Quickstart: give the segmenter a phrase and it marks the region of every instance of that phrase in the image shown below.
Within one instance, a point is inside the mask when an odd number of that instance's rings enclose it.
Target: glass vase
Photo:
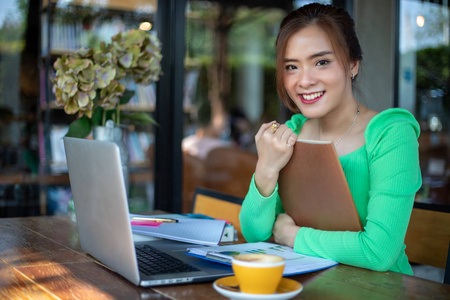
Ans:
[[[106,126],[98,126],[94,127],[93,132],[93,139],[101,141],[110,141],[115,143],[119,146],[121,161],[127,196],[129,196],[129,156],[128,149],[124,141],[124,130],[116,125],[113,121],[109,120],[106,122]]]

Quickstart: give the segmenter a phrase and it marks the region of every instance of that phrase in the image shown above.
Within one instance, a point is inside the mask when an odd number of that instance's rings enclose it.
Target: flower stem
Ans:
[[[102,126],[105,126],[106,122],[106,110],[103,109],[102,116]]]
[[[120,124],[120,103],[117,104],[116,113],[116,124]]]

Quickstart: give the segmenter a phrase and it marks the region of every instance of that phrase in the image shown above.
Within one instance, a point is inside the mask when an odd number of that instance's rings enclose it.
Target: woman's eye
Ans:
[[[325,60],[321,60],[317,62],[317,66],[320,66],[325,65],[329,63],[329,61]]]
[[[287,70],[293,70],[297,68],[293,65],[286,65],[285,68]]]

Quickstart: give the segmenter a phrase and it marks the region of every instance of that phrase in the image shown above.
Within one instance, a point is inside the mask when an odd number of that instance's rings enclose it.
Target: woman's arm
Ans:
[[[364,231],[358,232],[336,232],[315,230],[310,228],[300,228],[295,239],[294,250],[301,253],[328,258],[343,263],[376,270],[383,271],[391,269],[403,251],[405,234],[407,229],[415,195],[421,184],[421,179],[418,155],[417,126],[414,122],[402,122],[386,123],[376,134],[377,138],[366,143],[369,165],[370,179],[369,200],[367,210],[368,214]]]
[[[272,230],[276,215],[284,210],[279,199],[277,183],[280,170],[286,165],[293,153],[293,149],[297,136],[290,128],[285,125],[280,125],[275,131],[270,127],[274,122],[263,124],[257,133],[255,139],[258,155],[258,160],[254,176],[253,176],[248,193],[244,200],[240,215],[240,219],[242,232],[247,241],[251,242],[267,240],[272,234]]]
[[[268,240],[272,235],[272,230],[276,217],[279,213],[284,212],[281,202],[278,195],[278,187],[276,186],[272,194],[267,197],[262,196],[256,187],[253,176],[249,190],[243,202],[240,214],[240,222],[242,233],[247,242],[256,242]]]
[[[254,176],[254,182],[260,194],[265,197],[271,196],[277,184],[280,170],[286,165],[293,153],[293,148],[291,145],[295,144],[297,136],[292,130],[285,125],[280,125],[274,121],[269,123],[266,123],[261,126],[255,137],[255,142],[258,155],[258,159]],[[275,128],[271,127],[273,123],[278,126]]]

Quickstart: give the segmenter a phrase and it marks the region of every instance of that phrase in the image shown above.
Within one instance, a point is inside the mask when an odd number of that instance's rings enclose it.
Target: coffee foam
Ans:
[[[234,257],[234,259],[241,261],[247,262],[266,263],[273,263],[280,262],[284,260],[283,258],[275,255],[265,254],[242,254]]]

